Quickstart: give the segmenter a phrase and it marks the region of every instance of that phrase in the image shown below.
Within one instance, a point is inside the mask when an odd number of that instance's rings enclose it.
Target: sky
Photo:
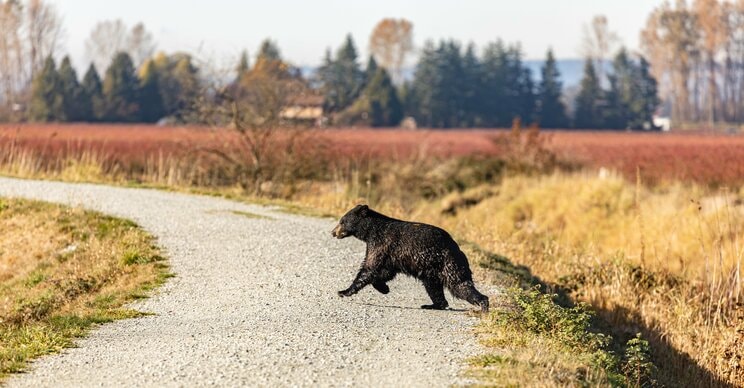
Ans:
[[[376,23],[385,17],[406,18],[414,24],[414,43],[420,48],[427,39],[453,38],[464,43],[472,42],[480,47],[499,38],[511,43],[520,42],[527,59],[542,59],[550,46],[559,59],[579,58],[583,27],[598,13],[608,17],[610,28],[618,34],[624,45],[633,50],[638,49],[638,36],[649,14],[663,0],[425,0],[313,0],[266,0],[262,1],[208,0],[49,0],[62,16],[65,29],[64,51],[70,54],[78,68],[86,68],[88,63],[84,43],[97,22],[121,18],[129,27],[141,21],[154,36],[159,49],[167,52],[188,51],[204,60],[229,62],[236,60],[244,48],[253,56],[261,41],[268,37],[277,42],[285,59],[298,66],[315,66],[321,62],[326,48],[338,48],[347,33],[351,33],[363,58],[367,56],[368,37]]]

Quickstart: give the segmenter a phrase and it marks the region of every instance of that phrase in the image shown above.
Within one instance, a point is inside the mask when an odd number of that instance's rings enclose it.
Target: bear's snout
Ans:
[[[341,225],[339,224],[333,229],[331,233],[333,237],[335,237],[339,239],[342,239],[348,236],[348,233],[344,230],[343,229]]]

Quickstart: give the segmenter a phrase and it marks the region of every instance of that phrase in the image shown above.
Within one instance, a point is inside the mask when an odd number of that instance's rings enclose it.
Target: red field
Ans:
[[[744,184],[744,136],[689,134],[646,134],[619,132],[566,132],[542,132],[543,145],[561,158],[577,162],[590,167],[603,167],[617,171],[630,178],[634,178],[638,167],[645,180],[681,179],[713,184]],[[218,147],[226,138],[207,128],[133,125],[70,124],[66,125],[0,125],[0,152],[7,153],[11,142],[18,149],[29,149],[44,155],[57,157],[86,151],[120,160],[141,160],[157,156],[189,152],[199,147]],[[311,130],[307,141],[336,155],[387,158],[463,156],[473,154],[497,155],[501,152],[494,139],[506,135],[508,131],[496,130],[405,131],[401,130],[350,129]]]

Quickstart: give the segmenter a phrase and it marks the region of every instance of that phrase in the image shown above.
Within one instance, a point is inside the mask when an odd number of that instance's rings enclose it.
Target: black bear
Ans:
[[[340,296],[347,297],[355,294],[369,284],[384,295],[390,291],[387,283],[399,273],[414,277],[422,281],[433,304],[420,306],[425,309],[445,309],[449,306],[444,293],[444,287],[448,288],[454,296],[479,307],[483,312],[487,312],[489,307],[489,299],[475,289],[466,255],[460,249],[458,245],[447,232],[440,228],[430,225],[393,219],[370,209],[367,205],[358,205],[342,217],[339,223],[332,231],[332,235],[339,239],[354,236],[367,244],[366,256],[357,275],[349,288],[338,292]]]

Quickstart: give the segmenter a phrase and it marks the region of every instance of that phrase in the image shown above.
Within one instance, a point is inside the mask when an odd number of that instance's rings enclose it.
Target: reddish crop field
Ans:
[[[703,134],[553,131],[541,133],[541,141],[545,148],[563,159],[596,168],[602,167],[619,172],[632,180],[639,168],[644,180],[655,182],[666,180],[683,180],[718,185],[734,185],[744,183],[744,136]],[[82,124],[47,125],[7,125],[0,125],[0,152],[7,152],[11,143],[17,148],[33,150],[47,157],[62,157],[85,151],[107,156],[119,160],[141,161],[151,157],[191,152],[198,147],[219,147],[228,137],[218,135],[219,131],[198,127],[163,127],[142,125]],[[473,155],[498,155],[501,151],[495,139],[509,134],[508,130],[458,130],[436,131],[431,130],[411,131],[388,129],[327,129],[308,131],[302,141],[340,157],[372,157],[397,160],[412,157],[443,157]]]

